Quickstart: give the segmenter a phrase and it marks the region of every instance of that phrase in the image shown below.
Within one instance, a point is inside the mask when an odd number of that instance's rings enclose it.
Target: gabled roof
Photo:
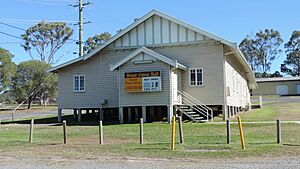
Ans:
[[[264,78],[258,78],[257,77],[256,82],[270,82],[285,81],[300,81],[300,77],[298,76],[294,77],[280,77]]]
[[[56,70],[74,63],[82,60],[86,60],[93,56],[100,51],[115,41],[119,38],[127,33],[132,29],[144,22],[151,17],[155,15],[159,16],[166,19],[183,26],[196,32],[199,33],[226,45],[232,48],[236,49],[236,44],[228,41],[222,38],[203,30],[184,22],[177,19],[161,12],[156,10],[153,10],[148,13],[118,33],[107,41],[102,45],[101,45],[94,50],[87,54],[79,58],[74,59],[70,61],[54,67],[49,70],[49,72],[52,72]]]
[[[205,36],[221,43],[229,47],[232,52],[233,50],[235,57],[236,55],[238,59],[245,69],[246,70],[250,85],[251,88],[256,88],[257,86],[253,73],[244,56],[237,46],[237,44],[229,41],[203,30],[184,22],[177,19],[173,17],[156,10],[153,10],[148,13],[118,33],[102,45],[96,48],[96,49],[89,53],[81,57],[62,64],[54,67],[49,70],[49,72],[54,72],[59,69],[77,62],[86,60],[93,56],[109,45],[111,44],[122,36],[124,35],[140,24],[144,22],[151,17],[155,15],[159,16],[163,18],[171,21],[179,25],[181,25],[187,28]]]
[[[191,25],[185,22],[179,20],[175,18],[156,10],[153,10],[151,11],[136,21],[124,29],[107,41],[102,45],[95,49],[95,50],[84,56],[84,60],[88,59],[89,58],[119,38],[128,32],[154,15],[156,15],[166,19],[183,26],[188,28],[194,31],[204,35],[210,38],[220,42],[224,44],[233,48],[235,48],[236,44],[226,40],[222,38],[212,34],[208,32]]]
[[[187,67],[177,62],[177,60],[173,60],[165,56],[151,50],[145,47],[141,47],[133,52],[129,55],[118,62],[114,64],[110,65],[110,71],[112,71],[114,70],[128,61],[136,56],[141,53],[144,53],[165,63],[170,65],[176,68],[186,69]]]

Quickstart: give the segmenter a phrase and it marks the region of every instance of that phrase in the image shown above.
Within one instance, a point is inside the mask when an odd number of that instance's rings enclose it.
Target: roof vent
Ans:
[[[135,18],[134,21],[135,22],[139,20],[139,18]]]
[[[124,29],[120,29],[116,32],[119,33]]]

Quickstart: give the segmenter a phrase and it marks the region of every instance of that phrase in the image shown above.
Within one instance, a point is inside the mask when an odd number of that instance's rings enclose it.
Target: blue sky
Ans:
[[[118,29],[122,29],[132,23],[134,18],[141,17],[152,9],[156,9],[182,20],[207,31],[222,37],[231,41],[239,43],[246,35],[254,35],[258,30],[262,30],[266,28],[272,28],[278,30],[281,34],[285,42],[287,42],[293,30],[300,30],[300,14],[299,10],[300,4],[300,0],[250,0],[246,1],[236,0],[208,0],[204,1],[198,0],[126,0],[126,2],[122,0],[111,0],[107,1],[101,0],[88,0],[94,4],[89,6],[84,11],[84,19],[93,22],[84,26],[84,39],[90,36],[104,32],[109,32],[114,35]],[[68,5],[76,3],[76,0],[11,0],[5,2],[5,6],[2,7],[0,13],[0,21],[19,27],[26,29],[40,20],[51,21],[76,21],[78,18],[78,10]],[[19,39],[0,34],[0,47],[7,49],[15,56],[13,60],[17,63],[30,59],[29,55],[21,48],[20,44],[21,40]],[[77,50],[77,45],[73,43],[67,43],[56,55],[60,59],[59,63],[78,57],[72,53]],[[23,33],[23,31],[5,26],[0,24],[0,31],[19,36]],[[286,56],[283,52],[278,59],[273,63],[271,71],[279,70],[280,65]],[[68,22],[73,29],[75,29],[72,39],[78,39],[77,27]]]

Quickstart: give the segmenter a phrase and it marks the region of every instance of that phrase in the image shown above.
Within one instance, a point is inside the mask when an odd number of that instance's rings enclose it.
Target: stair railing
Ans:
[[[208,111],[204,109],[199,106],[195,105],[196,104],[192,101],[184,97],[183,98],[183,102],[195,110],[199,113],[203,115],[205,117],[206,117],[207,120],[206,121],[210,120],[209,119]]]

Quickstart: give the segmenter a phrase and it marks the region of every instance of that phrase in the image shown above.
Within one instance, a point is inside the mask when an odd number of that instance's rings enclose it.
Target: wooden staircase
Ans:
[[[180,97],[180,104],[176,105],[175,106],[177,112],[186,116],[192,121],[201,123],[202,122],[206,122],[210,120],[213,121],[213,110],[201,102],[197,99],[193,97],[185,92],[181,91],[178,91],[178,93]]]
[[[194,110],[194,109],[187,105],[179,105],[181,106],[177,106],[176,109],[180,114],[184,114],[185,115],[191,120],[194,122],[204,122],[206,121],[203,116],[202,116],[198,113],[195,111]]]

